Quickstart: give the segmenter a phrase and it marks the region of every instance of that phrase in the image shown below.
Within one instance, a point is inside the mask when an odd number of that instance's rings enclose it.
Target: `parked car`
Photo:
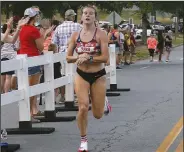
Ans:
[[[135,39],[141,39],[143,30],[141,29],[136,29],[136,31],[135,36],[134,34]],[[147,29],[147,36],[148,38],[151,34],[152,30],[151,29]]]
[[[165,27],[161,25],[153,25],[151,26],[152,30],[165,30]]]
[[[101,28],[104,24],[108,24],[109,26],[113,26],[112,25],[110,22],[104,21],[99,21],[99,24]]]

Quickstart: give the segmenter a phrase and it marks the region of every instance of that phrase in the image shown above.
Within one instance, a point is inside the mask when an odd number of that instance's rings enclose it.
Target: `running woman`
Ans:
[[[97,18],[97,13],[96,9],[92,6],[89,5],[82,8],[82,16],[81,20],[83,24],[83,27],[80,32],[74,32],[71,37],[67,52],[67,63],[77,63],[77,71],[74,82],[75,86],[75,90],[78,100],[79,105],[79,109],[77,121],[81,136],[81,143],[78,152],[88,152],[87,129],[88,119],[89,97],[89,91],[92,104],[92,109],[93,115],[96,119],[100,119],[104,113],[107,114],[111,111],[111,107],[108,102],[106,95],[106,77],[105,64],[107,61],[109,56],[108,49],[108,39],[107,35],[104,31],[99,28],[95,26],[96,16]],[[73,57],[74,49],[78,55]]]

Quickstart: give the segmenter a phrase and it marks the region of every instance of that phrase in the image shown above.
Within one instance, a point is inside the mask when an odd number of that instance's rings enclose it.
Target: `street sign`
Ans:
[[[114,25],[115,24],[119,24],[122,20],[122,19],[120,15],[114,11],[115,12],[113,12],[106,18],[106,22],[107,21],[113,24]]]
[[[178,19],[177,17],[173,17],[173,22],[176,23]]]

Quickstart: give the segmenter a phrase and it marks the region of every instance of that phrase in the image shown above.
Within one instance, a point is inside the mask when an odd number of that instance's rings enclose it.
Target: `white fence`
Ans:
[[[53,52],[48,52],[44,54],[44,55],[36,57],[29,57],[28,59],[27,55],[17,55],[16,59],[1,62],[1,73],[9,71],[17,71],[17,75],[18,89],[7,93],[1,94],[1,106],[2,106],[16,102],[19,102],[19,122],[24,121],[30,121],[31,116],[30,115],[30,101],[29,97],[30,97],[41,94],[41,93],[45,93],[45,111],[53,111],[55,110],[54,89],[66,85],[65,90],[65,98],[66,102],[69,101],[74,101],[74,90],[73,81],[75,65],[73,64],[68,64],[66,61],[66,54],[62,53],[63,54],[59,53],[53,54]],[[44,72],[45,82],[43,83],[32,86],[29,86],[28,71],[29,66],[30,67],[39,66],[44,64]],[[110,73],[110,84],[117,84],[116,81],[116,64],[115,45],[110,45],[109,49],[110,57],[110,65],[105,67],[107,73],[111,72]],[[54,79],[54,70],[53,63],[55,63],[56,62],[61,62],[64,66],[65,64],[65,76],[57,79]]]

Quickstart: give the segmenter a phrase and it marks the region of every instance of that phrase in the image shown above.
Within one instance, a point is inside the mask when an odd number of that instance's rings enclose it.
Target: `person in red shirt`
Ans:
[[[42,29],[40,29],[40,31],[34,26],[35,22],[36,22],[38,13],[32,8],[29,8],[25,10],[24,15],[25,18],[28,17],[30,18],[28,22],[25,26],[23,26],[20,32],[19,38],[20,42],[20,49],[18,52],[18,54],[27,54],[28,58],[29,57],[39,56],[40,54],[43,50],[44,46],[43,44],[48,32],[46,30]],[[29,82],[30,86],[38,84],[40,80],[40,66],[36,66],[34,67],[29,67],[28,70],[29,78]],[[30,97],[30,106],[31,118],[32,122],[39,122],[39,120],[35,119],[34,116],[41,115],[43,115],[43,112],[39,111],[38,110],[37,105],[36,96],[32,97]]]
[[[157,41],[153,34],[151,34],[149,38],[147,40],[147,46],[149,51],[150,57],[150,62],[153,62],[154,54],[155,50],[157,46]]]

